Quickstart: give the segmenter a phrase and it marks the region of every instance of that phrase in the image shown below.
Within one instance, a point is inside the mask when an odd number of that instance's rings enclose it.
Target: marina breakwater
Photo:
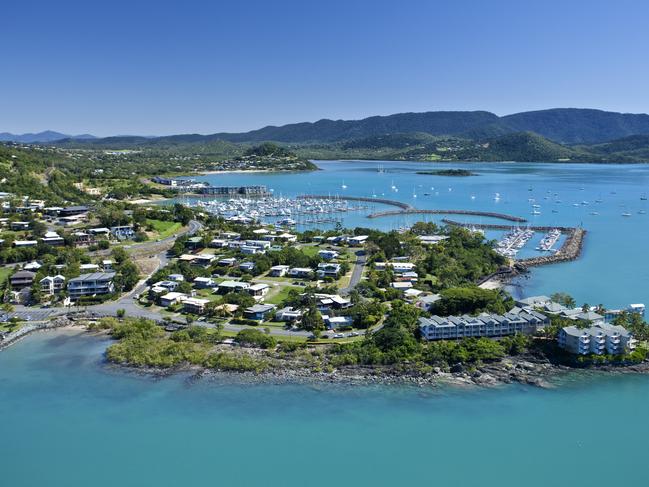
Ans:
[[[424,209],[418,209],[411,207],[400,211],[395,211],[391,210],[373,213],[367,216],[369,218],[376,218],[390,216],[422,214],[432,214],[436,215],[451,214],[475,216],[494,218],[519,223],[524,223],[528,221],[524,218],[501,213],[472,210]]]
[[[359,201],[398,207],[404,210],[415,210],[415,208],[409,204],[393,200],[379,198],[363,197],[331,195],[314,195],[308,194],[306,195],[301,195],[297,196],[297,199],[334,199],[349,201]],[[399,212],[395,213],[399,215]]]
[[[400,210],[389,210],[372,213],[366,216],[370,219],[391,216],[409,215],[418,214],[450,214],[465,215],[495,218],[518,223],[524,223],[528,221],[524,218],[502,213],[473,210],[441,209],[418,209],[407,203],[389,199],[366,197],[347,196],[305,195],[299,195],[297,199],[336,199],[350,201],[359,201],[396,207]]]
[[[532,267],[576,260],[581,254],[583,247],[584,239],[587,232],[582,227],[540,226],[529,226],[530,230],[541,232],[547,232],[553,229],[558,229],[562,234],[566,235],[566,239],[560,249],[554,254],[516,260],[516,266],[523,270]],[[511,226],[494,224],[467,224],[448,219],[443,219],[442,222],[448,225],[488,230],[510,230]]]

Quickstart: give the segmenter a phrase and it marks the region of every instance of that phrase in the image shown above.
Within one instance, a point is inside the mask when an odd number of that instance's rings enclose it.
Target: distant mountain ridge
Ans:
[[[220,133],[211,135],[207,137],[236,142],[259,142],[269,140],[287,143],[335,142],[388,134],[419,132],[434,135],[458,135],[485,125],[498,122],[499,117],[492,113],[484,111],[438,111],[418,113],[403,113],[386,116],[374,116],[359,120],[335,120],[323,119],[313,123],[309,122],[290,124],[278,127],[270,126],[244,133]]]
[[[41,143],[60,142],[63,146],[78,143],[101,146],[137,146],[148,145],[159,146],[187,144],[204,144],[219,141],[234,143],[259,143],[267,141],[297,144],[335,143],[396,134],[420,133],[435,136],[452,136],[478,140],[485,140],[513,133],[533,132],[554,142],[566,145],[587,144],[598,144],[637,135],[649,135],[649,115],[612,112],[593,109],[569,108],[555,108],[544,110],[522,112],[500,117],[488,111],[436,111],[416,113],[402,113],[385,116],[374,116],[358,120],[336,120],[324,119],[314,122],[305,122],[276,126],[269,126],[243,133],[222,132],[208,135],[194,134],[182,134],[158,137],[130,136],[118,136],[98,138],[88,134],[73,136],[51,131],[18,135],[0,132],[0,141],[11,141],[27,143]]]
[[[551,109],[517,113],[500,117],[494,113],[482,111],[466,112],[444,112],[400,113],[394,115],[371,117],[360,120],[320,120],[316,122],[291,124],[278,127],[270,126],[244,133],[223,133],[206,136],[212,139],[218,138],[232,142],[260,142],[266,140],[290,143],[336,142],[390,134],[418,132],[438,136],[446,135],[463,136],[475,139],[488,138],[519,132],[533,132],[555,142],[563,144],[594,144],[639,134],[649,134],[649,115],[612,112],[580,108],[553,108]]]
[[[53,131],[48,130],[42,132],[36,133],[14,134],[7,132],[0,133],[0,142],[36,143],[44,143],[58,141],[63,139],[80,140],[87,140],[96,139],[96,137],[90,134],[68,135]]]
[[[485,111],[444,111],[413,113],[403,113],[385,116],[375,116],[359,120],[333,120],[323,119],[316,122],[307,122],[267,127],[243,133],[219,133],[203,136],[203,141],[223,140],[236,143],[256,143],[269,140],[286,143],[331,143],[391,134],[422,133],[437,136],[457,136],[479,140],[520,132],[533,132],[555,142],[563,144],[596,144],[635,135],[649,134],[649,115],[620,113],[593,109],[569,108],[550,109],[517,113],[500,117],[493,113]],[[196,141],[197,135],[173,136],[177,142],[186,137]]]

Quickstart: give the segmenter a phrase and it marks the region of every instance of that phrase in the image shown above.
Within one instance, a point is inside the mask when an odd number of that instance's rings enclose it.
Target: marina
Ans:
[[[281,196],[277,197],[239,198],[203,200],[203,199],[186,201],[188,206],[199,208],[211,214],[221,216],[229,220],[244,223],[260,222],[267,223],[272,223],[282,226],[333,224],[341,221],[340,214],[352,212],[360,212],[368,209],[369,207],[360,203],[352,204],[344,199],[332,197],[311,197],[289,198]]]
[[[448,219],[444,219],[443,222],[448,225],[465,227],[472,230],[476,229],[480,230],[504,230],[509,231],[510,236],[508,240],[516,247],[515,257],[524,246],[521,241],[525,240],[525,243],[537,232],[547,232],[546,238],[552,233],[552,241],[557,231],[559,233],[553,245],[557,242],[561,236],[566,236],[560,248],[549,255],[536,256],[517,259],[515,263],[517,267],[521,269],[577,260],[582,255],[584,240],[587,232],[583,228],[577,227],[557,227],[531,226],[524,229],[511,229],[504,225],[490,224],[468,224],[455,221]],[[524,235],[514,236],[522,232],[528,232]]]
[[[534,231],[527,228],[514,228],[512,231],[505,234],[502,240],[498,241],[495,247],[496,252],[497,252],[505,257],[511,258],[515,258],[519,250],[523,248],[534,235]]]
[[[549,231],[546,236],[542,239],[539,245],[536,249],[537,250],[545,252],[554,251],[553,247],[559,239],[561,235],[561,231],[555,228]]]
[[[361,211],[337,212],[333,218],[345,228],[368,227],[386,231],[403,229],[421,221],[441,224],[448,218],[479,229],[485,226],[486,238],[498,241],[515,226],[530,226],[536,233],[516,255],[518,261],[532,260],[535,265],[556,261],[569,263],[539,266],[529,277],[515,281],[514,293],[549,295],[558,290],[572,294],[579,303],[596,302],[606,296],[606,305],[623,307],[628,301],[628,289],[649,289],[649,268],[637,264],[645,260],[644,242],[649,238],[649,201],[640,199],[649,186],[649,164],[624,164],[470,163],[470,169],[480,177],[450,179],[442,176],[422,176],[416,172],[432,168],[430,163],[381,161],[315,161],[320,170],[307,173],[227,173],[191,177],[212,186],[249,186],[265,185],[274,197],[297,199],[311,195],[329,198],[357,198],[361,201],[347,199],[349,206],[367,206]],[[561,252],[536,250],[544,236],[554,228],[559,228],[563,233],[552,249],[562,249],[570,235],[570,230],[581,227],[588,233],[578,259],[561,260]],[[302,226],[299,221],[330,218],[326,215],[267,217],[270,221],[289,217],[296,222],[296,229],[331,229],[338,223],[313,223]],[[469,167],[461,163],[433,163],[434,169],[454,169]],[[490,214],[510,215],[530,221],[520,222],[500,219]],[[602,275],[617,277],[625,286],[609,286],[609,279],[601,279]],[[179,202],[209,199],[182,195],[170,202]],[[530,216],[531,204],[541,204],[541,215]],[[441,213],[443,209],[459,210],[461,215]],[[649,302],[649,295],[645,292],[636,298]],[[369,219],[367,215],[380,212],[383,216]],[[413,185],[418,198],[411,197]],[[348,189],[340,190],[343,179]],[[632,213],[628,218],[620,215],[624,212]],[[400,203],[396,207],[386,201]]]

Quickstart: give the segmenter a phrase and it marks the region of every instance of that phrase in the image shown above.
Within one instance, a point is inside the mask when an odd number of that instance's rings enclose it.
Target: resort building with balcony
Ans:
[[[481,337],[494,338],[522,334],[530,335],[549,324],[549,319],[545,315],[529,310],[521,310],[517,313],[510,312],[502,315],[483,313],[477,316],[450,316],[446,317],[434,316],[427,318],[423,317],[419,319],[419,329],[422,337],[428,341],[458,339],[473,337]]]
[[[113,272],[97,272],[95,273],[83,274],[78,277],[71,279],[68,284],[68,293],[72,299],[87,296],[102,295],[114,293],[114,285],[113,281],[116,274]]]
[[[578,328],[574,326],[565,327],[560,330],[558,341],[559,347],[573,354],[584,355],[592,354],[599,355],[607,354],[612,355],[618,355],[631,352],[636,348],[637,341],[633,338],[632,334],[622,326],[616,326],[608,324],[602,322],[588,328]]]

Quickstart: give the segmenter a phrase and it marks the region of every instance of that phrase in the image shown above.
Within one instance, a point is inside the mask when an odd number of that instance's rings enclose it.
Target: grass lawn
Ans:
[[[152,226],[155,232],[159,234],[159,238],[163,239],[168,237],[174,234],[181,228],[181,224],[178,222],[174,222],[166,221],[151,219],[146,219],[147,224]]]
[[[16,325],[9,323],[0,323],[0,331],[5,332],[11,332],[19,330],[21,328],[27,324],[26,322],[19,322],[15,324]]]
[[[279,283],[289,283],[293,281],[299,280],[301,279],[290,277],[273,277],[266,274],[267,275],[257,276],[256,279],[257,279],[265,281],[271,281]]]
[[[273,288],[269,291],[269,295],[263,301],[270,304],[275,304],[277,305],[287,298],[291,289],[300,290],[300,287],[290,286],[281,286],[278,292],[274,293],[275,289]]]
[[[209,289],[204,289],[196,290],[197,295],[201,298],[207,299],[211,301],[215,301],[219,299],[221,297],[218,295],[214,294],[212,289],[208,288]]]
[[[351,278],[353,270],[353,264],[352,266],[352,271],[349,272],[340,278],[336,281],[335,285],[340,289],[348,287],[351,281]]]
[[[322,249],[318,246],[314,245],[305,245],[298,250],[300,250],[306,255],[310,257],[312,257],[318,254],[318,252]]]
[[[0,270],[0,284],[3,284],[8,278],[11,274],[12,272],[12,268],[6,267],[1,267]]]

